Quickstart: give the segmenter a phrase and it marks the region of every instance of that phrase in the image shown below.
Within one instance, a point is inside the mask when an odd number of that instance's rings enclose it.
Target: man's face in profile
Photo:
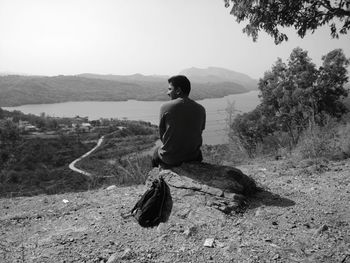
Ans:
[[[179,88],[174,88],[174,87],[170,82],[169,85],[167,94],[171,99],[172,100],[176,99],[177,97],[178,99],[179,93]]]

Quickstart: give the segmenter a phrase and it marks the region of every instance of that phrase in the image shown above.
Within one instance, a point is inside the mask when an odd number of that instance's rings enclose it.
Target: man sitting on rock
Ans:
[[[161,105],[160,112],[159,134],[163,145],[157,148],[154,153],[152,159],[152,166],[157,167],[160,165],[165,168],[173,166],[178,166],[185,162],[189,162],[196,161],[201,162],[203,158],[200,148],[202,144],[202,132],[205,128],[206,114],[204,107],[192,100],[188,97],[191,89],[191,84],[187,77],[181,75],[177,75],[168,79],[169,86],[167,94],[172,100]]]

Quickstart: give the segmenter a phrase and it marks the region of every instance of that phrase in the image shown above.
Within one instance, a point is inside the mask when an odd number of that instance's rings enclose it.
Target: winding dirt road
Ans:
[[[75,165],[78,162],[89,155],[97,149],[102,143],[104,139],[104,136],[102,136],[98,141],[95,147],[80,157],[69,164],[69,168],[74,171],[80,173],[89,177],[93,176],[92,175],[92,174],[80,169],[76,168]]]

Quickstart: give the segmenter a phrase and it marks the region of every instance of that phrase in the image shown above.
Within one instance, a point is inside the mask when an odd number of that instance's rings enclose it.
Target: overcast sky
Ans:
[[[172,75],[186,68],[193,67],[205,68],[209,66],[222,67],[244,73],[256,78],[262,77],[264,72],[269,69],[279,56],[285,61],[293,49],[298,46],[307,50],[314,63],[320,65],[322,55],[336,48],[342,48],[347,56],[350,57],[350,34],[343,36],[338,40],[331,39],[328,28],[323,28],[300,40],[292,30],[288,30],[290,39],[287,43],[276,46],[271,38],[265,34],[261,34],[256,44],[242,32],[243,24],[236,23],[234,18],[224,6],[224,0],[65,0],[0,0],[0,72],[45,75],[71,75],[83,73],[116,74],[124,75],[138,73],[149,75],[155,74]]]

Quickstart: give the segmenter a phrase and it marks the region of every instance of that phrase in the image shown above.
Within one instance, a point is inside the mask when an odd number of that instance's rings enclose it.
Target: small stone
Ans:
[[[162,236],[158,237],[158,242],[162,242],[164,240],[168,237],[168,234],[163,234]]]
[[[272,258],[274,260],[276,260],[280,258],[280,255],[279,254],[275,254]]]
[[[324,224],[325,225],[323,225],[316,230],[315,234],[320,234],[325,231],[328,230],[328,226]]]
[[[256,210],[255,215],[256,216],[261,216],[263,213],[263,209],[260,207]]]
[[[132,252],[130,248],[126,248],[123,253],[121,257],[121,259],[130,259],[131,257]]]
[[[211,249],[214,245],[214,238],[207,238],[204,243],[205,248],[206,247],[210,247]]]
[[[308,228],[310,228],[311,227],[309,223],[304,223],[303,225]]]
[[[273,220],[272,225],[278,225],[278,224],[275,220],[274,222]]]
[[[198,229],[194,226],[192,226],[187,228],[186,228],[184,232],[184,234],[188,237],[194,235],[197,230]]]
[[[108,190],[112,190],[118,187],[116,185],[112,185],[110,186],[109,186],[105,189]]]
[[[115,253],[111,255],[108,260],[107,263],[115,263],[119,262],[118,253]]]
[[[162,233],[167,232],[168,229],[167,224],[163,223],[160,223],[157,227],[157,231],[158,233]]]

